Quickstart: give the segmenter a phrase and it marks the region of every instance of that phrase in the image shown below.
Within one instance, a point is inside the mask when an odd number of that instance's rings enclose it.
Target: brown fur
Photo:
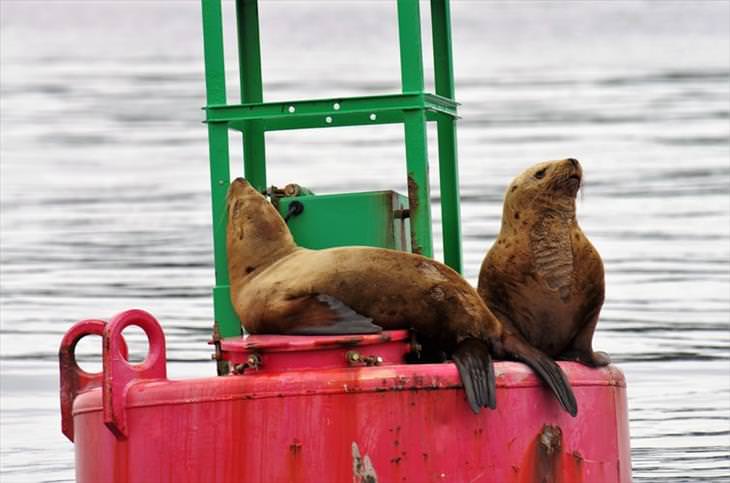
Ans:
[[[502,322],[507,330],[516,330],[534,347],[555,358],[575,359],[593,366],[606,364],[610,361],[605,354],[592,352],[592,338],[604,298],[604,270],[600,256],[578,225],[575,214],[575,198],[582,180],[582,168],[575,159],[538,163],[514,179],[506,191],[501,228],[498,238],[485,257],[480,271],[478,291],[489,307]]]
[[[510,355],[529,364],[548,384],[565,409],[574,416],[577,411],[577,404],[566,378],[557,365],[543,354],[527,345],[517,332],[506,331],[475,290],[457,273],[443,264],[419,255],[379,248],[351,247],[311,250],[297,247],[284,221],[270,203],[240,177],[231,184],[228,197],[227,247],[232,303],[245,329],[251,333],[287,333],[304,328],[330,326],[338,316],[332,310],[332,300],[322,301],[322,296],[333,298],[360,317],[365,316],[384,329],[413,329],[432,354],[443,352],[452,357],[458,368],[472,410],[477,413],[480,407],[495,407],[495,380],[491,356],[502,357]]]
[[[263,196],[258,193],[243,179],[233,181],[229,194],[229,224],[227,242],[232,301],[245,329],[251,333],[283,333],[302,321],[290,315],[300,312],[302,298],[315,294],[324,294],[335,298],[385,329],[401,329],[410,328],[438,342],[445,351],[451,351],[462,340],[468,337],[497,342],[501,333],[501,326],[472,287],[449,267],[423,256],[385,249],[364,247],[347,247],[322,250],[309,250],[296,246],[284,221]]]

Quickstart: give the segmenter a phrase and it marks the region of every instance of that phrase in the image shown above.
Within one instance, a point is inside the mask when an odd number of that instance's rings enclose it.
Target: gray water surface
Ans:
[[[605,259],[608,293],[594,346],[610,353],[627,377],[635,481],[730,481],[730,4],[726,2],[536,2],[456,1],[452,10],[457,99],[462,103],[458,132],[466,277],[474,283],[483,256],[499,229],[503,191],[512,177],[534,162],[571,156],[582,161],[587,182],[577,210],[582,227]],[[199,2],[45,2],[1,0],[0,95],[2,318],[0,341],[2,372],[0,479],[4,482],[73,480],[73,446],[60,433],[56,356],[61,336],[72,323],[83,318],[105,318],[130,307],[149,309],[162,323],[167,337],[170,378],[213,375],[208,340],[212,318],[211,289],[213,282],[206,128],[201,123],[204,91]],[[264,2],[261,8],[265,90],[267,100],[393,93],[400,91],[395,9],[391,2]],[[268,138],[269,180],[272,184],[301,183],[320,193],[389,189],[406,192],[402,127],[382,126],[270,134]],[[231,102],[238,101],[232,21],[227,30]],[[98,338],[80,346],[86,366],[98,368]],[[136,353],[145,351],[140,333],[129,335]],[[238,137],[232,136],[232,158],[240,159]]]

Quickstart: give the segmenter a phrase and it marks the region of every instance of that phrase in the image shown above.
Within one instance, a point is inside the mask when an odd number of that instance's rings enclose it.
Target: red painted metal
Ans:
[[[145,311],[134,309],[120,313],[104,328],[103,365],[103,404],[104,422],[107,427],[118,436],[123,437],[127,435],[126,411],[125,403],[126,394],[131,384],[140,379],[162,379],[166,378],[165,340],[163,331],[154,317]],[[143,329],[148,338],[149,348],[148,355],[141,364],[129,364],[124,349],[125,345],[121,336],[122,330],[131,325],[135,325]]]
[[[103,373],[90,373],[85,371],[78,366],[75,356],[75,347],[81,339],[89,335],[102,336],[107,322],[99,320],[83,320],[73,325],[66,333],[62,340],[59,351],[61,412],[62,418],[62,432],[69,440],[74,441],[74,430],[72,412],[73,402],[77,395],[85,391],[101,386]],[[123,338],[118,341],[120,354],[127,359],[127,347]]]
[[[126,436],[105,427],[105,392],[98,388],[77,395],[73,404],[78,482],[240,482],[441,481],[602,483],[629,482],[631,475],[624,375],[614,366],[596,370],[574,363],[561,363],[573,386],[580,407],[576,419],[567,415],[526,365],[512,362],[497,362],[497,408],[474,415],[468,408],[454,364],[398,365],[400,354],[408,350],[407,332],[398,331],[379,336],[343,337],[293,337],[262,336],[221,341],[222,357],[243,368],[243,374],[171,382],[157,372],[123,372],[124,358],[117,357],[104,383],[116,384],[117,371],[130,377],[118,384],[126,390],[110,392],[119,402],[118,409],[126,414]],[[121,339],[120,330],[105,330],[105,359],[112,356],[113,339]],[[354,351],[370,357],[371,367],[347,355]],[[325,353],[325,362],[312,369],[312,354]],[[160,341],[150,336],[150,352]]]
[[[405,354],[410,350],[408,330],[386,331],[380,334],[339,336],[306,336],[256,335],[238,338],[220,340],[221,359],[229,361],[234,369],[240,364],[251,366],[249,359],[253,356],[256,367],[252,368],[261,373],[286,370],[317,369],[352,366],[394,364],[402,363]]]

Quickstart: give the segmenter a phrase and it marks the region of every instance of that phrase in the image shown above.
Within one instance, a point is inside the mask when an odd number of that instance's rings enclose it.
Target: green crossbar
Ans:
[[[393,95],[290,101],[232,105],[211,105],[206,108],[206,122],[227,122],[232,129],[244,130],[251,121],[261,121],[265,131],[300,128],[315,128],[372,124],[383,124],[403,121],[405,110],[426,110],[429,120],[437,120],[439,115],[457,117],[457,103],[450,99],[430,94],[418,93]]]
[[[215,326],[222,337],[240,334],[240,323],[231,306],[225,242],[225,197],[230,181],[228,134],[231,129],[243,132],[244,177],[262,192],[267,187],[265,137],[267,131],[400,123],[404,124],[410,225],[411,251],[433,257],[426,122],[437,122],[438,150],[444,261],[458,272],[462,271],[459,189],[455,126],[458,105],[454,99],[449,0],[431,0],[432,31],[435,75],[435,94],[424,92],[423,57],[421,39],[420,6],[418,0],[397,0],[402,93],[389,95],[275,102],[263,102],[258,7],[257,0],[236,0],[236,11],[241,105],[227,105],[226,97],[221,0],[202,0],[206,91],[205,120],[208,126],[216,287],[214,291]]]

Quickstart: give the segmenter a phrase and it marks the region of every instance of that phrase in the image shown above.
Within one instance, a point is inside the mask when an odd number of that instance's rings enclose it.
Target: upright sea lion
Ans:
[[[495,408],[495,380],[491,356],[500,356],[511,347],[520,348],[520,341],[504,340],[502,327],[472,287],[458,274],[447,266],[423,256],[385,249],[365,247],[348,247],[314,250],[297,247],[283,219],[267,200],[240,177],[232,183],[228,195],[227,251],[232,303],[246,330],[251,333],[314,334],[370,333],[388,329],[412,329],[419,337],[451,356],[456,363],[470,406],[475,413],[482,407]],[[531,364],[548,383],[566,409],[575,415],[575,400],[569,386],[555,363],[544,355],[533,359]]]
[[[485,257],[480,271],[478,291],[492,311],[508,329],[516,330],[534,347],[554,358],[577,360],[591,366],[603,366],[611,361],[605,353],[592,351],[592,338],[604,299],[604,271],[602,261],[598,253],[581,230],[576,220],[575,198],[582,181],[582,168],[577,160],[570,158],[565,160],[545,162],[533,166],[514,179],[506,191],[501,228],[498,238]]]

